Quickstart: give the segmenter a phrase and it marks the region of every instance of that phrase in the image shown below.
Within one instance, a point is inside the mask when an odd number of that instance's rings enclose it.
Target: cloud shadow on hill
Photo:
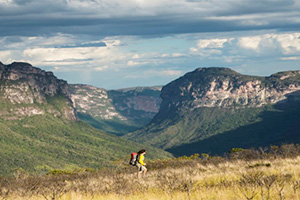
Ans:
[[[286,100],[280,102],[273,106],[276,110],[263,112],[260,117],[262,121],[249,125],[245,126],[213,136],[203,140],[170,148],[166,150],[176,156],[189,155],[196,153],[208,153],[211,155],[222,155],[232,149],[237,147],[242,148],[262,147],[272,145],[278,145],[286,143],[300,143],[300,91],[297,91],[288,95]]]

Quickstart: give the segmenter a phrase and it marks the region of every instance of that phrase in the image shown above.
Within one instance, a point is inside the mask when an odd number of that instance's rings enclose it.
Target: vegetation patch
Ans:
[[[21,170],[16,171],[13,177],[0,177],[0,197],[7,200],[18,199],[58,200],[73,199],[79,199],[83,200],[94,199],[101,200],[108,199],[121,200],[154,199],[158,200],[175,199],[197,200],[200,199],[212,200],[216,199],[229,200],[248,200],[299,199],[300,195],[300,147],[297,145],[283,145],[276,148],[278,150],[274,151],[274,147],[270,147],[269,151],[262,152],[254,149],[245,149],[233,157],[229,155],[218,159],[210,156],[195,155],[169,159],[164,159],[148,162],[149,173],[145,177],[138,179],[136,176],[136,168],[124,163],[123,168],[109,168],[98,170],[93,170],[84,168],[72,170],[52,170],[47,174],[36,176],[32,176]],[[242,166],[256,166],[254,167],[240,167]],[[253,157],[246,156],[251,153]]]

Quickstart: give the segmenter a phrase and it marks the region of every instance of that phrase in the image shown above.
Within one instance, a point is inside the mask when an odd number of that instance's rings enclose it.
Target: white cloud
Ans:
[[[12,58],[12,52],[10,51],[0,51],[0,61],[4,63],[4,64],[11,63],[13,61]]]
[[[183,71],[179,70],[170,69],[167,69],[163,70],[149,70],[145,72],[145,74],[153,76],[179,76],[183,74]]]
[[[185,57],[186,55],[187,54],[179,53],[174,53],[170,56],[174,58],[179,57]]]
[[[121,46],[120,45],[122,44],[121,41],[122,40],[110,38],[106,38],[102,41],[105,43],[106,43],[107,47]]]
[[[226,59],[227,62],[232,62],[236,59],[231,56],[239,55],[242,58],[246,58],[250,56],[260,57],[269,56],[277,57],[291,55],[300,55],[300,33],[296,32],[295,33],[269,34],[254,35],[250,36],[245,36],[225,38],[216,38],[201,40],[197,40],[197,47],[191,47],[189,51],[191,55],[198,55],[206,58],[207,59]],[[280,60],[288,60],[288,56],[287,58],[283,58]],[[218,57],[213,55],[223,55]],[[295,57],[291,57],[289,60],[293,59]],[[240,57],[238,60],[240,61]]]
[[[261,36],[253,36],[251,37],[242,37],[238,39],[238,45],[239,45],[243,48],[256,50],[260,47],[259,46],[262,39]]]
[[[294,56],[292,57],[281,57],[280,60],[294,61],[296,61],[300,60],[300,56],[296,57],[298,56]]]
[[[189,50],[191,51],[189,52],[197,52],[199,50],[197,48],[193,47],[192,46]]]
[[[188,56],[186,54],[182,53],[173,53],[171,54],[164,54],[160,55],[160,58],[176,58]]]
[[[216,38],[218,39],[213,39],[199,40],[197,44],[197,47],[201,49],[208,48],[222,48],[224,47],[224,43],[226,43],[232,40],[232,38],[228,39],[222,39]]]
[[[193,47],[191,48],[190,49],[190,54],[195,55],[197,55],[208,58],[211,56],[216,55],[220,55],[222,54],[222,50],[218,49],[197,49]]]
[[[293,34],[282,34],[278,35],[277,40],[280,44],[283,49],[285,54],[300,53],[300,33],[295,33]]]
[[[178,76],[183,74],[183,71],[179,70],[170,69],[167,69],[163,70],[148,70],[144,73],[147,75],[154,76]]]
[[[106,66],[98,67],[94,68],[95,71],[102,71],[109,68],[108,67],[106,64]]]
[[[131,67],[145,65],[149,63],[150,62],[142,61],[133,61],[131,60],[127,62],[127,66]]]
[[[202,39],[197,41],[197,47],[192,47],[189,49],[189,53],[193,55],[197,55],[200,56],[214,59],[215,58],[210,56],[216,55],[220,55],[222,54],[222,50],[225,46],[225,44],[231,45],[231,44],[234,39],[235,38],[215,38],[211,39]]]
[[[139,59],[140,57],[140,55],[138,54],[134,54],[132,57],[132,59]]]
[[[181,70],[167,69],[161,70],[162,69],[158,70],[147,70],[141,73],[136,74],[132,73],[132,74],[126,76],[126,78],[132,78],[137,79],[141,78],[158,77],[156,76],[163,77],[177,77],[184,74],[185,73]]]
[[[276,50],[279,51],[286,55],[292,54],[296,54],[300,53],[300,33],[287,33],[285,34],[267,34],[249,37],[244,37],[237,39],[239,40],[238,44],[243,48],[253,49],[254,50],[263,53],[263,50],[265,54],[267,49],[272,50],[273,53],[275,49]]]
[[[127,61],[133,57],[134,53],[124,53],[118,46],[122,44],[120,39],[108,38],[104,38],[103,40],[91,41],[85,41],[81,38],[63,34],[59,34],[51,37],[22,37],[18,38],[12,37],[7,37],[0,39],[0,60],[5,63],[10,63],[14,61],[21,61],[28,62],[36,66],[42,67],[43,66],[60,67],[53,69],[63,71],[82,70],[86,70],[86,69],[99,71],[100,70],[107,70],[108,68],[102,66],[109,66],[109,68],[118,68],[126,66]],[[1,51],[2,48],[11,50]],[[107,45],[108,46],[104,46],[104,40]]]
[[[179,70],[163,70],[157,73],[156,74],[164,76],[178,76],[183,74],[183,71]]]
[[[168,62],[172,62],[172,59],[181,58],[187,55],[179,52],[163,54],[156,52],[152,48],[152,51],[146,53],[140,50],[138,51],[129,51],[122,41],[122,37],[110,37],[99,40],[85,41],[79,37],[63,34],[59,34],[51,37],[36,37],[4,38],[0,39],[0,48],[3,47],[13,49],[8,51],[2,51],[0,58],[2,62],[9,63],[16,61],[23,61],[28,62],[37,67],[51,67],[56,71],[60,71],[71,72],[72,70],[77,71],[87,71],[99,71],[112,70],[116,71],[123,68],[139,67],[144,65],[155,66]],[[139,43],[145,40],[134,37],[123,37],[131,43]],[[96,46],[101,42],[106,44],[106,46]]]

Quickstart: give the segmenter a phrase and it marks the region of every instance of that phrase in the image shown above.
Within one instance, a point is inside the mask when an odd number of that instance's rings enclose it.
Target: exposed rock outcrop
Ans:
[[[108,96],[107,90],[88,85],[79,84],[75,85],[70,85],[71,98],[78,112],[88,114],[93,117],[98,117],[105,120],[111,120],[115,118],[115,119],[122,120],[126,120],[126,118],[116,111],[115,107],[113,106],[112,101]]]
[[[281,72],[268,77],[247,76],[238,73],[228,68],[200,68],[187,74],[163,87],[161,97],[163,101],[160,112],[165,112],[170,109],[182,109],[184,108],[193,109],[201,107],[213,107],[226,108],[233,107],[237,108],[250,107],[261,107],[265,105],[277,103],[286,99],[287,94],[300,90],[300,71]]]
[[[158,111],[161,103],[160,94],[161,87],[141,87],[113,90],[106,90],[102,88],[99,88],[88,85],[76,84],[78,85],[70,85],[70,91],[72,99],[81,119],[104,131],[117,134],[122,134],[136,129],[150,122],[151,120]]]
[[[19,108],[11,110],[15,115],[23,116],[42,115],[46,113],[38,106],[44,104],[48,104],[48,98],[61,97],[65,100],[66,105],[63,109],[63,111],[58,111],[52,105],[52,109],[49,110],[49,113],[55,113],[60,112],[61,116],[73,121],[77,121],[77,116],[71,101],[70,96],[68,90],[68,85],[66,81],[58,79],[54,76],[52,72],[48,72],[32,66],[27,63],[15,62],[9,65],[4,65],[0,62],[0,77],[1,81],[0,88],[0,97],[1,101],[15,105]]]

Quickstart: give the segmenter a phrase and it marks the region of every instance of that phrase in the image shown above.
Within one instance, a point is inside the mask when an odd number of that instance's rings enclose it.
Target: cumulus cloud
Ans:
[[[199,40],[197,46],[202,49],[207,48],[222,48],[224,47],[224,43],[231,42],[229,41],[233,40],[232,38],[228,39],[220,39],[216,38],[218,39],[201,40]]]
[[[124,38],[118,37],[108,37],[101,40],[84,41],[82,38],[66,34],[58,34],[50,37],[43,36],[25,37],[8,36],[0,39],[0,58],[2,62],[7,64],[16,61],[21,61],[28,62],[39,67],[45,67],[57,72],[88,71],[95,71],[99,72],[108,71],[117,71],[121,69],[132,68],[138,68],[144,66],[152,67],[169,62],[172,62],[172,59],[183,58],[185,54],[176,52],[163,55],[154,51],[146,53],[142,52],[132,52],[127,50],[127,47],[123,41]],[[132,37],[129,42],[143,43],[146,40],[139,40],[138,38]]]
[[[10,51],[0,51],[0,62],[5,62],[9,63],[13,61],[12,58],[12,52]]]
[[[277,33],[257,35],[236,37],[232,38],[215,38],[211,39],[199,40],[196,47],[189,48],[190,54],[204,56],[209,57],[213,59],[223,59],[227,60],[231,62],[234,54],[238,54],[239,58],[252,56],[261,57],[267,56],[284,57],[280,60],[293,60],[294,56],[290,57],[285,57],[288,55],[300,55],[300,33]],[[213,55],[223,55],[220,57],[216,57]]]
[[[238,43],[242,48],[251,49],[263,53],[263,51],[268,50],[266,49],[272,50],[276,50],[281,52],[286,55],[291,54],[298,54],[300,51],[300,33],[286,33],[284,34],[269,34],[254,36],[246,37],[242,37],[238,39]]]
[[[259,44],[260,44],[262,38],[259,36],[253,36],[251,37],[243,37],[239,39],[239,45],[243,48],[257,50],[259,48]]]

